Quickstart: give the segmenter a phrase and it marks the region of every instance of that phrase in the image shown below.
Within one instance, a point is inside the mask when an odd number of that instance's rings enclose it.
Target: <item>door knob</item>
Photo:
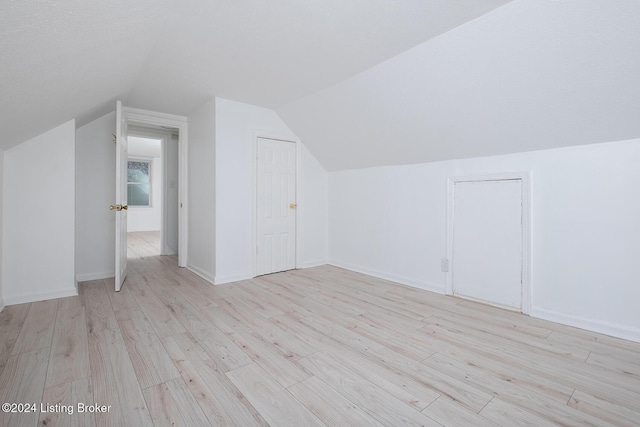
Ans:
[[[118,204],[114,205],[110,205],[109,207],[109,210],[114,210],[119,211],[124,210],[128,210],[128,205],[125,205]]]
[[[291,203],[290,206],[291,209],[295,209],[297,208],[297,204],[293,203]]]

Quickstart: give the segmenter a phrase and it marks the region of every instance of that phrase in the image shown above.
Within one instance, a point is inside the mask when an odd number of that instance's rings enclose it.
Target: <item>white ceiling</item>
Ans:
[[[80,125],[112,110],[118,98],[130,106],[186,116],[213,95],[274,109],[328,170],[423,162],[508,153],[640,137],[640,1],[634,0],[258,0],[46,0],[30,1],[4,0],[0,5],[0,148],[6,149],[75,117]]]
[[[72,118],[84,123],[112,109],[117,97],[129,106],[185,115],[213,95],[262,106],[275,108],[336,84],[410,48],[488,12],[509,0],[223,0],[41,0],[37,1],[5,0],[0,3],[0,125],[2,131],[0,147],[6,149]]]
[[[636,138],[640,137],[640,0],[518,0],[420,45],[347,80],[276,109],[278,113],[327,170],[336,170],[475,157]]]

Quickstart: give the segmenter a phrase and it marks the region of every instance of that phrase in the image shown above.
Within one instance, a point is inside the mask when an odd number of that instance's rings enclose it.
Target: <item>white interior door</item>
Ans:
[[[122,107],[121,101],[117,101],[116,114],[116,204],[111,206],[111,209],[115,211],[116,217],[116,225],[115,236],[116,240],[115,249],[115,291],[120,291],[127,274],[127,213],[128,209],[127,202],[127,176],[128,154],[127,129],[126,114]]]
[[[295,268],[296,216],[296,145],[292,142],[282,141],[263,138],[258,138],[257,145],[257,203],[256,210],[257,218],[256,235],[257,253],[256,274],[260,275],[293,269]]]
[[[518,179],[511,180],[497,180],[458,182],[454,183],[453,244],[453,293],[520,310],[522,309],[522,273],[523,269],[522,238],[522,181]]]

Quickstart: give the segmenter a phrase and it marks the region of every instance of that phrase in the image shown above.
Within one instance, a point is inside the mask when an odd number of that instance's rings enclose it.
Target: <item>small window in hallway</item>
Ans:
[[[151,206],[151,162],[147,160],[128,160],[128,186],[127,197],[128,205],[133,206]]]

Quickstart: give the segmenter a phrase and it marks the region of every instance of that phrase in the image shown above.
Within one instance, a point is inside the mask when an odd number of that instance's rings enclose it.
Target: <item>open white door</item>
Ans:
[[[115,211],[116,217],[115,272],[115,292],[120,291],[127,274],[127,212],[128,208],[127,201],[127,174],[128,156],[127,127],[126,116],[122,106],[121,101],[117,101],[116,118],[116,204],[110,206],[110,209]]]

